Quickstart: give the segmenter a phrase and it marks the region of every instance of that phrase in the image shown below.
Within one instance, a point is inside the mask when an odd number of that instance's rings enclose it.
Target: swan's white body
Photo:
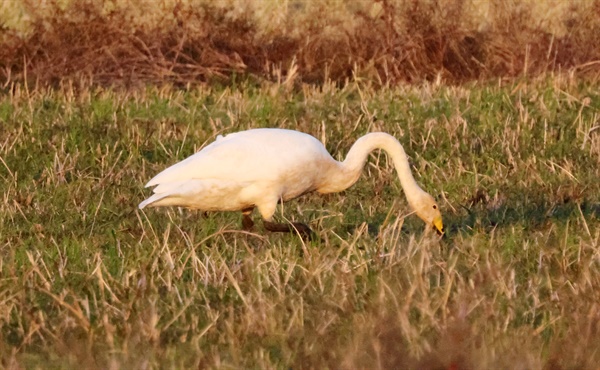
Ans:
[[[427,223],[434,226],[441,233],[443,229],[440,212],[432,197],[419,187],[412,176],[406,155],[400,143],[391,135],[384,133],[371,133],[360,138],[351,148],[345,161],[339,162],[332,158],[321,142],[312,136],[296,131],[280,129],[252,129],[221,137],[195,154],[163,171],[150,180],[145,187],[155,186],[153,195],[139,205],[140,210],[146,206],[180,206],[207,211],[239,211],[257,207],[264,221],[271,221],[279,201],[285,201],[312,191],[323,193],[339,192],[349,187],[358,180],[369,153],[378,148],[385,150],[392,158],[409,203],[415,212]]]

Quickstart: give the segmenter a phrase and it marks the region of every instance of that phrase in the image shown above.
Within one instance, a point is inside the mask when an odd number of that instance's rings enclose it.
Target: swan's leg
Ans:
[[[270,201],[266,201],[261,204],[257,204],[257,207],[263,219],[263,223],[266,230],[273,232],[277,232],[298,233],[305,240],[312,240],[314,235],[311,229],[306,225],[302,223],[276,223],[271,221],[276,209],[277,204],[279,200],[278,198],[274,198]]]
[[[242,226],[243,230],[248,231],[249,231],[253,228],[254,224],[253,219],[252,221],[251,215],[253,210],[253,206],[248,208],[242,210],[243,219],[242,217]]]
[[[265,220],[262,221],[266,230],[273,232],[280,232],[297,233],[305,240],[309,241],[313,239],[314,235],[313,231],[309,228],[306,224],[293,222],[294,223],[277,223]]]

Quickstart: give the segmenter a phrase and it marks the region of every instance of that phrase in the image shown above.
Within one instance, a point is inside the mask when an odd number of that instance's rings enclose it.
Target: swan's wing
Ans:
[[[158,174],[147,183],[145,187],[157,185],[167,184],[184,180],[210,178],[222,178],[229,179],[236,177],[243,179],[248,177],[249,162],[257,160],[258,154],[252,151],[246,140],[227,140],[227,138],[220,138],[200,151],[185,159],[169,167]],[[158,188],[154,190],[161,192]],[[241,171],[235,171],[241,168]]]
[[[198,179],[212,179],[230,181],[247,182],[276,180],[289,171],[311,171],[310,166],[314,164],[315,159],[324,156],[330,157],[321,143],[312,136],[295,131],[274,129],[257,129],[231,134],[220,138],[195,154],[161,172],[149,181],[145,187],[159,185],[154,191],[159,193],[165,190],[161,185],[185,180]]]

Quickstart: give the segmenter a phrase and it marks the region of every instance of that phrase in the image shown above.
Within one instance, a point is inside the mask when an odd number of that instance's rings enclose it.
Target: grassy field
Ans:
[[[396,0],[345,2],[325,1],[163,0],[160,4],[128,1],[8,0],[0,4],[0,368],[251,368],[578,369],[597,368],[600,358],[600,98],[598,87],[600,64],[600,1],[462,1]],[[175,209],[137,209],[137,205],[151,193],[142,186],[159,171],[202,148],[220,134],[258,127],[290,128],[316,135],[336,158],[342,159],[356,139],[371,131],[388,131],[403,143],[418,182],[439,200],[447,231],[443,239],[424,231],[424,223],[410,213],[391,161],[383,153],[373,152],[358,183],[343,193],[320,196],[313,193],[283,205],[275,218],[309,223],[320,239],[308,243],[293,235],[268,234],[259,226],[250,233],[242,231],[240,213],[206,213]]]
[[[600,361],[600,180],[600,95],[595,83],[562,76],[452,87],[433,84],[375,89],[359,79],[340,88],[333,84],[292,89],[284,83],[244,83],[227,87],[116,89],[77,89],[68,84],[51,90],[14,85],[0,97],[0,365],[5,368],[188,368],[192,367],[317,368],[508,368],[547,369],[594,368]],[[410,213],[392,165],[383,153],[373,153],[358,184],[343,193],[324,196],[311,194],[285,204],[277,218],[307,222],[322,239],[308,244],[294,236],[240,231],[240,213],[202,213],[176,209],[137,209],[137,204],[151,193],[142,184],[163,168],[197,151],[217,135],[253,127],[280,127],[301,130],[322,139],[334,157],[342,159],[356,138],[370,131],[386,131],[398,137],[410,155],[416,180],[440,201],[447,232],[443,240],[423,232],[424,224]]]

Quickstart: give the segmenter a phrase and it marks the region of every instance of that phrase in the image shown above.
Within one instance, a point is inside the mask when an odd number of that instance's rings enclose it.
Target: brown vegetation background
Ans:
[[[209,1],[70,1],[4,0],[0,20],[0,81],[4,86],[23,81],[44,85],[52,85],[64,80],[95,84],[128,85],[163,83],[184,84],[220,81],[228,84],[239,77],[263,79],[292,78],[296,81],[316,83],[326,80],[341,82],[353,78],[365,78],[382,85],[441,79],[449,83],[557,72],[565,72],[596,76],[600,70],[600,1],[508,1],[442,0],[282,1],[259,2],[235,0]]]

